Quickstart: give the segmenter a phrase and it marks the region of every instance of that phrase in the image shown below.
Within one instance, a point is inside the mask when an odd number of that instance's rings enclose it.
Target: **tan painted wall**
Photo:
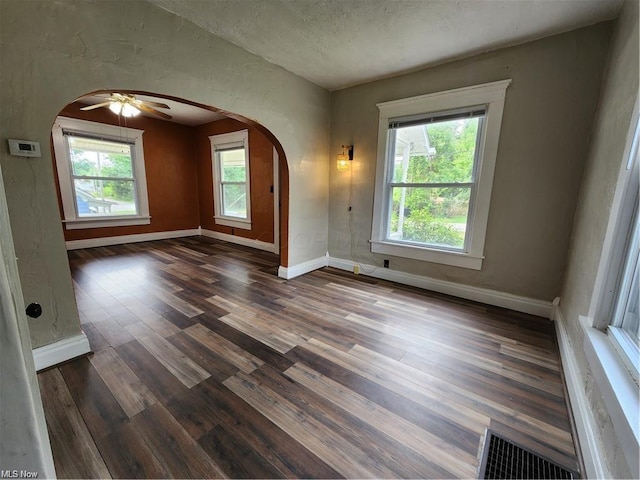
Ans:
[[[26,1],[1,0],[0,5],[0,126],[3,144],[9,138],[36,140],[44,147],[42,158],[29,160],[8,156],[6,148],[0,149],[0,157],[25,301],[39,301],[43,306],[43,316],[29,324],[34,348],[45,345],[78,333],[80,329],[72,288],[55,192],[52,162],[48,147],[51,128],[58,111],[78,97],[95,90],[116,89],[147,91],[182,98],[236,113],[263,125],[280,141],[288,162],[290,181],[289,241],[288,250],[290,266],[323,256],[327,248],[327,223],[329,118],[330,96],[328,92],[211,34],[145,1],[129,0],[123,16],[123,3],[100,0],[91,2],[34,0]]]
[[[351,260],[348,214],[349,175],[336,171],[333,159],[344,143],[354,144],[353,198],[354,223],[353,234],[357,261],[382,266],[382,258],[391,258],[391,269],[548,301],[559,295],[582,172],[610,37],[611,23],[603,23],[595,26],[403,75],[332,93],[331,168],[329,221],[330,225],[329,250],[331,256]],[[378,114],[376,103],[505,79],[513,80],[507,92],[494,180],[483,268],[477,271],[418,261],[370,254],[370,244],[377,142]]]
[[[599,102],[600,106],[595,122],[576,214],[567,272],[562,290],[560,309],[567,325],[569,335],[584,382],[584,387],[599,425],[602,444],[610,471],[615,478],[632,478],[600,394],[595,384],[582,349],[584,333],[578,319],[579,315],[587,315],[589,309],[616,184],[622,163],[626,137],[631,119],[634,101],[639,90],[639,50],[638,1],[627,0],[615,27],[609,58],[609,63]]]
[[[37,472],[38,478],[54,478],[55,471],[44,412],[37,380],[28,329],[27,318],[24,312],[24,301],[19,281],[19,277],[11,231],[7,226],[9,222],[2,172],[0,168],[0,251],[0,377],[2,381],[0,392],[0,425],[2,425],[2,441],[0,441],[0,457],[2,461],[2,470],[23,470]]]

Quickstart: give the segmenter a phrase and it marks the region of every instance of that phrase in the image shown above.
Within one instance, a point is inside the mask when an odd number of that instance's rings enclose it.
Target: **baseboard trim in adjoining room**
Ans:
[[[478,302],[551,319],[554,308],[552,302],[545,301],[511,294],[494,290],[450,282],[427,277],[355,262],[350,260],[328,257],[328,266],[353,272],[356,265],[360,267],[360,274],[416,287]]]
[[[135,243],[193,236],[200,236],[200,228],[194,229],[157,232],[148,233],[105,237],[67,241],[66,246],[67,250],[74,250],[79,249]]]
[[[201,228],[200,233],[202,236],[215,239],[245,246],[277,254],[278,252],[274,243],[270,243],[244,237],[222,233]]]
[[[92,352],[87,336],[82,331],[81,334],[58,341],[54,343],[33,349],[33,355],[36,371],[40,371],[54,366]]]
[[[193,229],[168,231],[105,237],[67,241],[66,246],[67,250],[72,250],[143,242],[195,236],[202,236],[245,246],[277,254],[278,252],[275,244],[247,238],[199,228]]]

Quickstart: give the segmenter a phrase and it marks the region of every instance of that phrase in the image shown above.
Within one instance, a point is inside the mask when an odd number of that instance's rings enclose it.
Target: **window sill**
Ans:
[[[147,216],[137,216],[135,217],[97,217],[82,219],[67,220],[63,221],[67,230],[79,229],[100,228],[125,226],[142,225],[150,224],[151,217]]]
[[[247,230],[252,230],[252,225],[250,221],[239,219],[232,219],[228,217],[219,217],[215,216],[214,219],[216,225],[220,225]]]
[[[622,449],[632,474],[638,475],[638,454],[640,443],[640,433],[638,405],[638,388],[607,334],[592,327],[593,322],[589,318],[581,317],[585,331],[585,335],[583,348],[593,375],[594,380],[597,384]]]
[[[384,254],[441,264],[476,270],[481,270],[483,261],[483,257],[474,256],[467,253],[442,250],[388,242],[370,240],[372,253]]]

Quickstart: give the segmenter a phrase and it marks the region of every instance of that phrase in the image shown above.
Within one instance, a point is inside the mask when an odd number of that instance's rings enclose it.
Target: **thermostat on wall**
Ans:
[[[40,146],[39,142],[28,141],[24,140],[8,139],[9,149],[11,155],[19,156],[32,157],[41,157],[41,153]]]

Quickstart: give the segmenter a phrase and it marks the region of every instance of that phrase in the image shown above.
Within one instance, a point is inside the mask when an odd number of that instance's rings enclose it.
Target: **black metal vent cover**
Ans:
[[[486,431],[483,453],[478,479],[575,479],[580,478],[577,472],[571,471],[556,464],[547,459],[527,450],[520,446],[497,435],[490,430]]]

